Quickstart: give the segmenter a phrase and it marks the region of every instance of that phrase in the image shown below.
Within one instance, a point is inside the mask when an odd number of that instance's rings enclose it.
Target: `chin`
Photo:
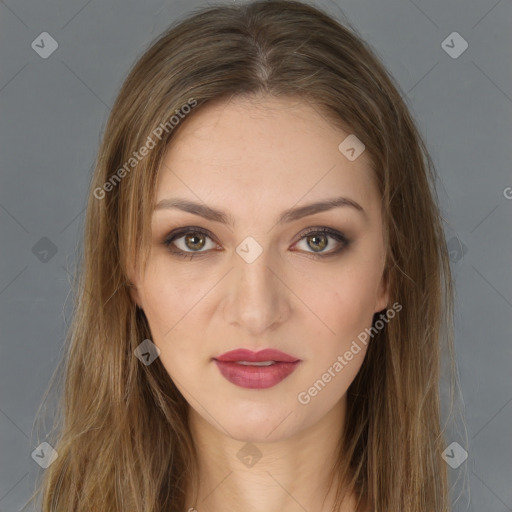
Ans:
[[[222,414],[224,421],[220,420],[219,422],[228,431],[230,436],[235,439],[241,441],[257,443],[273,442],[290,437],[295,427],[291,424],[295,415],[290,413],[292,409],[286,408],[281,402],[277,408],[266,407],[262,404],[258,405],[253,402],[246,407],[235,408],[232,412]],[[252,410],[247,411],[248,407]]]

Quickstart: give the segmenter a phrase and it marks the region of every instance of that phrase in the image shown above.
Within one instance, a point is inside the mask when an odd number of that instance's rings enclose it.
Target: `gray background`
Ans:
[[[42,470],[30,456],[39,443],[33,439],[33,421],[61,353],[71,302],[69,279],[83,225],[86,193],[99,140],[114,98],[129,68],[151,42],[172,21],[206,2],[182,1],[0,0],[0,77],[1,139],[0,226],[2,245],[0,284],[1,355],[0,362],[0,511],[19,511],[32,491],[34,478]],[[511,143],[512,105],[512,4],[511,0],[468,1],[414,0],[334,0],[314,3],[342,20],[342,11],[374,49],[400,84],[404,97],[427,142],[440,177],[438,187],[457,290],[455,326],[461,400],[466,412],[467,436],[450,426],[447,444],[456,440],[468,453],[468,459],[456,469],[449,468],[456,510],[505,512],[512,510],[512,460],[511,311],[512,307],[510,222],[512,207]],[[45,30],[58,42],[58,49],[44,60],[30,45]],[[468,49],[455,59],[443,49],[442,42],[455,30],[468,42]],[[57,252],[44,254],[40,249],[53,244]],[[447,41],[457,51],[460,43]]]

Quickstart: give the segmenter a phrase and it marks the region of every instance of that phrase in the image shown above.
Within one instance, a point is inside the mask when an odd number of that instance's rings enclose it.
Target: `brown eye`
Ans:
[[[298,243],[305,242],[305,247],[304,252],[311,254],[318,257],[324,257],[333,256],[340,253],[347,248],[350,242],[345,236],[344,234],[329,228],[310,228],[300,239]],[[338,248],[330,247],[332,245],[336,246],[337,242]],[[325,250],[329,245],[330,250]],[[334,240],[334,245],[330,240]]]
[[[328,238],[326,235],[322,234],[320,235],[314,235],[308,236],[306,237],[308,245],[315,251],[322,251],[328,244]]]
[[[210,242],[211,246],[207,248],[208,240],[212,240],[212,237],[205,231],[200,228],[186,228],[170,234],[163,243],[172,253],[182,257],[192,258],[201,255],[209,250],[201,250],[205,248],[210,249],[215,248],[213,241]]]
[[[193,233],[195,234],[184,236],[184,242],[187,247],[195,251],[203,248],[205,244],[205,240],[204,242],[205,237],[203,234],[199,234]]]
[[[177,256],[190,259],[207,255],[212,249],[216,249],[217,245],[213,241],[212,235],[207,231],[201,228],[195,227],[188,227],[170,233],[163,243],[169,251]],[[315,257],[326,257],[333,256],[340,253],[346,249],[350,243],[344,234],[330,228],[311,228],[303,235],[296,244],[305,242],[306,247],[300,251],[311,254]],[[337,242],[338,248],[332,248],[331,245],[336,246]],[[211,245],[208,248],[208,240]],[[326,252],[326,248],[332,249]]]

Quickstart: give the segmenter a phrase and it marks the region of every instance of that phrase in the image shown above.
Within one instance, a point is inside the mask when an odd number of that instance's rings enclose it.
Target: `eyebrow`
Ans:
[[[341,207],[351,207],[366,217],[366,212],[360,204],[350,198],[342,197],[335,197],[337,198],[328,199],[302,206],[289,209],[282,212],[277,221],[278,225],[294,221],[304,217],[336,208]],[[234,226],[235,222],[233,217],[227,213],[206,205],[180,198],[169,198],[160,200],[155,206],[154,211],[165,209],[177,209],[201,216],[207,219],[229,225]]]

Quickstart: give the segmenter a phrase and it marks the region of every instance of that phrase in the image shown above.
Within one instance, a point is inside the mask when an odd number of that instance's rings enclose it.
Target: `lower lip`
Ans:
[[[251,389],[263,389],[271,387],[279,383],[291,374],[297,367],[300,361],[292,362],[278,362],[269,366],[256,366],[242,365],[235,362],[230,362],[215,360],[216,363],[222,375],[230,382],[240,387]]]

